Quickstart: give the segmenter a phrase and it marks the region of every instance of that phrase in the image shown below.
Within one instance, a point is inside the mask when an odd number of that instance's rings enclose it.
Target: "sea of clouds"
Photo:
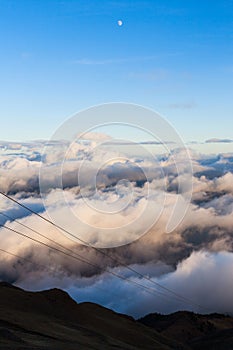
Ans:
[[[176,149],[172,152],[152,153],[158,145],[146,145],[151,154],[137,152],[132,145],[116,147],[113,142],[98,149],[98,143],[110,138],[102,135],[88,135],[85,140],[74,141],[66,153],[65,160],[63,150],[66,141],[50,142],[39,141],[23,143],[0,142],[0,190],[36,212],[57,223],[78,238],[72,237],[1,195],[0,212],[8,216],[0,215],[0,224],[21,232],[52,246],[57,246],[20,224],[27,225],[58,243],[88,260],[92,265],[60,253],[30,240],[4,228],[0,227],[0,278],[7,281],[32,290],[56,287],[65,289],[78,301],[93,301],[122,312],[138,317],[147,313],[156,311],[166,313],[181,309],[187,309],[199,312],[233,312],[232,292],[233,288],[233,153],[213,154],[202,154],[196,151],[189,150],[193,169],[191,176],[193,189],[191,200],[183,219],[172,232],[166,233],[166,225],[179,195],[180,182],[184,188],[191,179],[184,176],[185,172],[177,173],[177,165],[174,161],[174,153],[180,169],[185,169],[186,165],[183,150]],[[144,275],[193,301],[190,305],[178,299],[126,268],[128,266]],[[157,290],[158,292],[149,293],[126,280],[115,277],[109,271],[135,282]],[[79,238],[98,248],[97,250],[80,243]],[[197,304],[204,305],[205,309],[199,308]],[[44,185],[41,192],[41,177]],[[78,176],[80,170],[82,175]]]

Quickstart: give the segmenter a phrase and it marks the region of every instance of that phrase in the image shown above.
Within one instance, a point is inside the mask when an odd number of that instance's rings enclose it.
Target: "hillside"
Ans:
[[[150,314],[138,320],[138,321],[165,336],[187,345],[188,346],[193,349],[216,349],[220,350],[233,349],[233,317],[217,314],[202,315],[184,311],[180,311],[169,315]]]
[[[173,344],[175,343],[155,331],[137,322],[133,318],[119,314],[98,305],[90,303],[85,303],[77,304],[67,293],[57,289],[39,292],[28,292],[6,283],[0,283],[0,348],[5,349],[28,349],[32,350],[41,349],[107,349],[162,349],[166,350],[173,349],[185,349],[185,347]]]
[[[65,349],[70,350],[76,349],[105,350],[121,349],[125,350],[150,349],[159,349],[163,350],[178,349],[182,350],[195,349],[223,350],[233,349],[233,317],[216,314],[202,315],[181,311],[168,315],[150,314],[136,321],[132,317],[118,313],[93,303],[76,303],[65,291],[54,289],[38,292],[29,292],[7,283],[0,281],[0,349],[17,350],[38,350],[53,349],[61,350]]]

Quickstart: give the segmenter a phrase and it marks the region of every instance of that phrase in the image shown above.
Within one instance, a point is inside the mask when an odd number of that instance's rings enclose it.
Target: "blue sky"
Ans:
[[[174,126],[185,140],[203,140],[214,137],[223,138],[232,138],[233,120],[233,0],[164,0],[126,1],[70,0],[65,1],[49,0],[45,1],[33,0],[0,0],[0,43],[1,47],[0,64],[0,105],[1,125],[0,140],[24,140],[49,138],[56,128],[69,116],[84,108],[97,104],[116,101],[130,102],[150,107],[164,115]],[[124,24],[120,27],[116,24],[120,18]]]

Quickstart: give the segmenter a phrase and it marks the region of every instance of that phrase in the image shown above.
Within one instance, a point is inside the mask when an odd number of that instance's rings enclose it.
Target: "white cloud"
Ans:
[[[115,232],[119,243],[135,242],[122,247],[109,249],[108,252],[120,260],[122,265],[109,259],[92,249],[81,245],[67,237],[57,229],[21,208],[1,197],[0,210],[26,224],[87,258],[95,264],[100,265],[99,269],[52,251],[4,229],[0,229],[1,248],[30,260],[31,264],[0,252],[0,277],[29,287],[34,282],[34,288],[41,288],[54,285],[69,289],[80,298],[89,297],[115,309],[122,302],[122,307],[119,311],[140,315],[153,305],[155,311],[168,312],[182,307],[179,303],[165,300],[160,302],[124,283],[105,274],[106,268],[112,268],[127,276],[131,276],[123,265],[129,265],[174,289],[200,302],[210,294],[219,273],[223,291],[218,287],[215,297],[209,299],[209,307],[216,311],[233,310],[228,291],[232,286],[229,280],[231,274],[233,241],[232,236],[233,191],[232,154],[209,156],[191,152],[194,171],[192,179],[193,187],[192,202],[184,219],[174,232],[166,234],[164,229],[176,202],[179,183],[183,186],[184,192],[190,180],[185,175],[186,166],[183,153],[177,150],[176,159],[183,174],[178,175],[173,155],[161,155],[153,162],[148,158],[129,156],[125,160],[117,150],[105,148],[97,152],[95,145],[105,139],[105,135],[88,135],[88,140],[73,143],[66,154],[66,160],[63,167],[63,180],[64,192],[55,188],[59,182],[60,157],[64,154],[63,147],[59,148],[59,143],[50,144],[48,152],[41,161],[42,143],[17,146],[1,150],[0,189],[9,193],[24,204],[45,215],[49,215],[56,222],[85,240],[101,246],[110,246],[115,238],[112,229],[118,227]],[[43,203],[38,193],[39,189],[38,177],[41,163],[45,168],[45,181],[48,191],[45,195],[48,212],[44,212]],[[97,292],[96,286],[110,290],[118,289],[118,299],[111,299]],[[5,223],[10,227],[29,234],[33,237],[39,237],[21,226],[15,221]],[[158,220],[149,232],[138,240],[145,227],[157,215]],[[85,164],[81,191],[77,174],[84,160]],[[97,177],[97,189],[93,191],[93,173],[104,163]],[[215,176],[209,177],[209,170],[214,171]],[[130,302],[131,292],[136,297]],[[0,216],[1,224],[6,221]],[[129,300],[127,304],[123,302],[125,298]],[[222,269],[226,269],[225,276]]]

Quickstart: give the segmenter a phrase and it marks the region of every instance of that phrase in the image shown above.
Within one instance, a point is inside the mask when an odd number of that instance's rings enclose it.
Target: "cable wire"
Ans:
[[[88,242],[78,237],[71,232],[41,215],[25,205],[19,202],[15,199],[8,195],[0,191],[0,194],[17,204],[26,210],[30,212],[43,220],[59,229],[67,234],[72,237],[76,239],[87,246],[91,248],[121,265],[125,267],[125,268],[138,275],[139,277],[144,279],[155,285],[157,287],[173,295],[173,297],[180,299],[190,305],[194,305],[202,309],[206,309],[206,308],[196,303],[190,299],[168,288],[153,280],[149,277],[142,274],[133,268],[118,260],[117,258],[113,257],[104,251],[99,248],[93,246]],[[54,243],[60,246],[61,246],[60,244],[52,240],[51,241]],[[49,240],[51,240],[47,237],[41,234],[39,234]],[[62,246],[62,248],[67,250],[67,248]],[[32,230],[35,232],[34,228]],[[73,253],[72,249],[70,251]],[[83,259],[82,256],[81,259]],[[156,292],[158,292],[157,289]]]

